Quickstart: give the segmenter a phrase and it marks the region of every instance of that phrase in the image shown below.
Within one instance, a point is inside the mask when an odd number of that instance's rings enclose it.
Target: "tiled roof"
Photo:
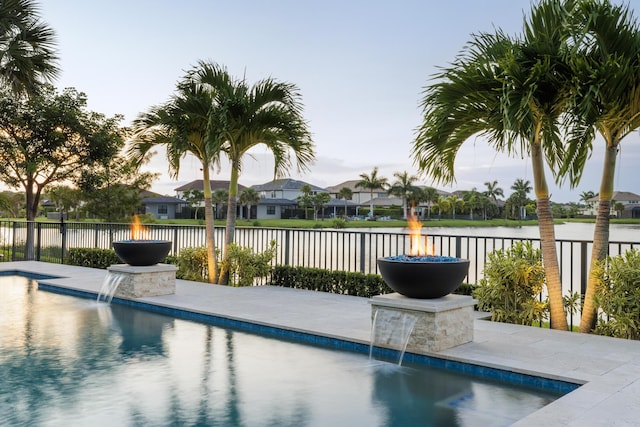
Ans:
[[[200,180],[195,180],[174,189],[174,191],[178,192],[182,192],[190,190],[203,190],[203,179],[198,179]],[[230,182],[227,180],[210,180],[211,191],[214,191],[220,189],[228,190]],[[238,184],[238,191],[240,192],[247,187],[241,184]]]
[[[151,204],[187,204],[186,201],[178,198],[167,196],[160,196],[158,197],[154,197],[144,198],[140,203],[144,205]]]
[[[289,178],[285,178],[271,181],[266,183],[252,186],[252,188],[259,192],[262,191],[274,191],[295,190],[299,190],[305,185],[309,185],[313,191],[318,192],[326,192],[327,190],[318,186],[302,181]]]

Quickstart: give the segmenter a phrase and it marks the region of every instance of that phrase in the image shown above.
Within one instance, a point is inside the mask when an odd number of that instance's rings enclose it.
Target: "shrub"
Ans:
[[[596,269],[599,281],[595,299],[596,303],[600,308],[598,319],[594,332],[601,335],[638,340],[640,336],[640,253],[636,250],[631,250],[622,255],[607,258],[604,262],[600,263]]]
[[[530,242],[516,242],[510,249],[491,252],[488,256],[488,262],[485,267],[484,276],[474,294],[478,301],[478,306],[480,310],[492,312],[492,320],[500,322],[528,325],[539,322],[548,317],[548,302],[539,301],[545,279],[545,274],[539,249],[534,249]]]
[[[111,265],[115,264],[122,263],[113,250],[107,249],[72,248],[68,250],[66,261],[66,264],[87,267],[105,269]]]
[[[233,286],[252,286],[256,278],[266,277],[271,272],[271,262],[275,255],[276,251],[276,241],[272,240],[268,249],[260,253],[254,253],[251,248],[244,247],[234,244],[229,245],[227,260],[221,263],[221,268],[229,272],[229,283]]]
[[[169,261],[177,266],[176,278],[193,281],[208,282],[208,274],[207,251],[206,247],[192,247],[182,249],[177,256]]]
[[[332,227],[336,229],[342,229],[346,228],[347,224],[347,222],[343,219],[333,219],[332,223]]]
[[[331,271],[324,269],[303,267],[281,266],[277,266],[272,269],[270,285],[334,293],[366,297],[393,292],[379,275],[354,272],[336,271]]]

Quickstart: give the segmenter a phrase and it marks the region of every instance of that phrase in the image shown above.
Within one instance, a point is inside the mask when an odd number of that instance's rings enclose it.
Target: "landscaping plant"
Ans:
[[[594,272],[597,279],[597,286],[595,298],[596,305],[599,309],[598,319],[594,332],[601,335],[638,340],[640,336],[640,251],[633,249],[622,255],[607,258],[604,262],[600,262]]]
[[[530,242],[516,242],[510,249],[493,251],[488,256],[488,262],[485,267],[484,277],[480,282],[480,286],[475,290],[474,295],[478,300],[478,306],[480,310],[491,312],[493,321],[526,325],[532,325],[536,322],[540,322],[548,317],[548,301],[541,301],[540,297],[545,281],[545,275],[540,250],[533,248]]]

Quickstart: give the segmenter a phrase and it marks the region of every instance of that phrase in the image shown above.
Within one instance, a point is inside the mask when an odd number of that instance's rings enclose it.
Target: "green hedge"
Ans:
[[[273,268],[271,275],[270,285],[301,289],[327,292],[340,294],[369,297],[380,294],[393,292],[386,284],[379,275],[340,271],[331,271],[317,268],[282,266],[277,266]]]
[[[367,297],[383,294],[392,293],[392,289],[387,286],[380,275],[340,271],[331,271],[323,269],[303,267],[277,266],[273,268],[269,285],[349,295]],[[477,286],[470,284],[464,283],[453,293],[463,295],[472,295]]]
[[[115,253],[115,251],[111,249],[96,249],[76,248],[68,249],[68,254],[65,264],[95,268],[105,269],[111,265],[122,263]]]

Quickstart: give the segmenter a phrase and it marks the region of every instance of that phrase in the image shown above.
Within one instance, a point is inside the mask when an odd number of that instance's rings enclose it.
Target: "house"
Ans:
[[[640,218],[640,195],[631,192],[619,191],[615,191],[612,197],[610,211],[610,216],[621,218]],[[597,216],[599,197],[596,196],[586,201],[586,207],[582,212],[583,215],[588,216]],[[619,210],[615,208],[621,207],[623,208]]]
[[[144,214],[150,214],[159,219],[169,219],[184,218],[189,211],[188,208],[188,203],[184,200],[174,197],[157,195],[159,196],[147,197],[142,199],[141,204],[144,209]]]
[[[333,198],[338,198],[338,195],[342,188],[347,187],[352,191],[352,196],[350,200],[356,204],[360,205],[371,200],[371,191],[357,186],[355,185],[362,180],[348,180],[336,185],[329,187],[325,190],[328,191]],[[380,197],[387,197],[387,191],[380,189],[373,191],[373,198]]]
[[[200,180],[195,180],[174,189],[176,193],[176,197],[181,198],[185,198],[185,195],[188,191],[195,190],[203,191],[204,189],[203,180],[199,179]],[[210,180],[211,191],[214,192],[221,189],[227,191],[228,191],[230,183],[228,180]],[[247,187],[241,184],[238,184],[238,193],[241,193]]]
[[[177,198],[185,199],[189,198],[188,193],[193,190],[202,191],[204,190],[204,181],[200,179],[190,182],[174,189]],[[226,218],[227,206],[226,199],[224,202],[213,200],[214,205],[215,215],[217,219]],[[210,187],[213,195],[218,189],[228,192],[230,183],[228,180],[210,180]],[[192,208],[204,208],[204,200],[197,203],[192,203],[188,206]],[[238,184],[238,194],[248,187],[241,184]],[[188,217],[192,217],[195,215],[190,212]],[[241,209],[239,205],[237,209]]]
[[[302,181],[288,178],[270,181],[264,184],[251,186],[260,196],[260,201],[257,208],[257,219],[275,219],[298,218],[304,218],[304,213],[298,204],[297,198],[302,196],[302,187],[308,185],[312,191],[312,195],[322,192],[327,192],[327,190],[312,184]]]

